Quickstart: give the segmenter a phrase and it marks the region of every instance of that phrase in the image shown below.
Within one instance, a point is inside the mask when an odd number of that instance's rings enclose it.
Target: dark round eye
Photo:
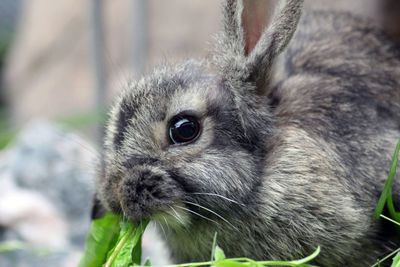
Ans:
[[[172,143],[177,144],[185,143],[190,142],[197,138],[200,132],[200,123],[196,117],[187,115],[179,116],[172,119],[169,128],[169,137]]]

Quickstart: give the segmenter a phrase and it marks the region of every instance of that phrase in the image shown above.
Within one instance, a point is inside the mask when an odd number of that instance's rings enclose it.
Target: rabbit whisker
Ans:
[[[168,213],[171,215],[175,218],[176,218],[178,222],[184,226],[186,226],[175,209],[170,205],[168,205],[169,207],[175,214]]]
[[[80,147],[88,152],[98,160],[99,158],[100,160],[100,153],[96,148],[92,147],[88,144],[87,144],[77,136],[71,135],[73,134],[68,134],[62,130],[60,129],[55,129],[55,132],[59,137],[69,141],[71,141],[80,146]]]
[[[162,215],[162,217],[165,222],[167,226],[168,230],[170,230],[170,227],[167,220],[166,219],[164,215]]]
[[[194,192],[196,193],[191,193],[189,194],[200,195],[205,195],[218,197],[230,202],[243,206],[246,206],[242,203],[240,203],[234,200],[224,196],[214,193],[210,193]]]
[[[217,224],[218,226],[219,224],[218,222],[207,217],[202,215],[187,208],[180,206],[176,206],[176,207],[184,210],[188,212],[196,215],[204,219],[208,220]]]
[[[162,225],[162,223],[156,221],[156,222],[160,227],[164,235],[165,240],[167,238],[166,233]]]
[[[168,212],[170,211],[166,211],[166,213],[167,213],[178,221],[179,224],[180,222],[180,226],[181,224],[183,228],[182,229],[188,234],[190,234],[188,229],[187,225],[184,224],[179,217],[179,215],[173,215],[175,214]],[[172,208],[171,205],[170,207]]]
[[[196,206],[205,210],[213,214],[231,226],[236,230],[238,230],[234,225],[222,216],[214,211],[201,205],[200,204],[187,201],[182,201],[187,204]]]

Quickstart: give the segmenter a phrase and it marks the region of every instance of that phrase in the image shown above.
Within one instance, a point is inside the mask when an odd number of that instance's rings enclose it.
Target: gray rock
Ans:
[[[82,251],[86,234],[90,224],[90,212],[96,164],[96,156],[91,145],[76,135],[64,132],[59,128],[44,122],[37,122],[24,129],[14,142],[0,157],[0,242],[15,240],[19,240],[33,249],[18,250],[6,253],[0,253],[0,266],[19,266],[23,267],[36,266],[74,266],[77,262],[77,251]]]
[[[63,132],[62,130],[43,123],[39,123],[30,126],[30,128],[21,134],[9,157],[10,163],[9,167],[18,186],[40,192],[54,204],[57,210],[62,211],[70,224],[71,240],[74,244],[82,244],[84,238],[84,234],[87,229],[94,184],[94,172],[96,165],[93,148],[78,136],[68,133]]]

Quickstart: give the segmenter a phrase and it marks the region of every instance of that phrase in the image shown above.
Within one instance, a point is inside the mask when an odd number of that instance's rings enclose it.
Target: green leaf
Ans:
[[[120,222],[120,217],[111,213],[107,213],[106,215],[101,218],[94,220],[91,225],[89,233],[87,236],[84,254],[79,264],[79,267],[101,267],[106,262],[107,254],[114,246],[118,238],[118,235],[120,231],[119,220]]]
[[[385,183],[384,188],[380,197],[376,208],[374,214],[375,219],[378,219],[382,213],[385,205],[387,202],[388,206],[389,212],[393,219],[394,219],[399,222],[400,218],[400,215],[394,210],[394,206],[392,198],[392,188],[396,174],[399,157],[400,149],[400,140],[397,145],[394,153],[392,159],[391,166],[388,177]]]
[[[142,240],[142,236],[149,221],[145,221],[145,222],[142,221],[139,225],[135,231],[132,243],[134,243],[132,251],[131,250],[132,262],[135,264],[140,265],[141,263],[142,245],[141,247]]]
[[[397,253],[395,257],[393,258],[393,262],[391,266],[392,267],[400,267],[400,253]]]
[[[121,227],[121,231],[116,245],[107,261],[105,266],[118,267],[127,267],[133,264],[131,254],[134,244],[128,240],[130,240],[134,230],[133,225],[127,222],[121,221],[120,225]]]
[[[137,224],[133,224],[125,220],[122,220],[121,216],[108,213],[103,217],[93,221],[86,241],[86,245],[84,255],[80,262],[79,267],[126,267],[134,265],[140,265],[141,261],[141,239],[148,222],[148,221]]]
[[[121,229],[119,237],[117,242],[111,254],[108,258],[105,267],[128,267],[132,265],[140,265],[141,261],[141,238],[148,223],[148,221],[144,222],[142,221],[139,225],[135,225],[127,221],[121,221]]]
[[[222,249],[217,245],[215,248],[214,255],[214,260],[216,261],[220,261],[225,259],[226,258],[224,253]]]
[[[135,244],[131,250],[131,254],[132,262],[133,264],[140,265],[141,263],[142,247],[141,245],[142,241],[142,237],[140,237],[138,242]]]

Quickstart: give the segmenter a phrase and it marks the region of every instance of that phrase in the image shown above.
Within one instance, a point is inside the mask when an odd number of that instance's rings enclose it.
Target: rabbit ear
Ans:
[[[254,48],[258,42],[272,15],[274,7],[274,2],[267,0],[254,0],[256,1],[248,0],[243,0],[243,8],[241,16],[241,24],[243,33],[244,47],[244,53],[247,57]]]
[[[269,82],[272,65],[277,57],[287,45],[295,32],[300,17],[303,0],[281,0],[279,10],[268,23],[268,19],[271,15],[274,8],[272,2],[267,0],[227,0],[223,8],[224,16],[224,27],[222,37],[219,44],[221,49],[218,53],[216,61],[221,67],[222,73],[233,76],[231,78],[254,82],[258,93],[263,93]]]

